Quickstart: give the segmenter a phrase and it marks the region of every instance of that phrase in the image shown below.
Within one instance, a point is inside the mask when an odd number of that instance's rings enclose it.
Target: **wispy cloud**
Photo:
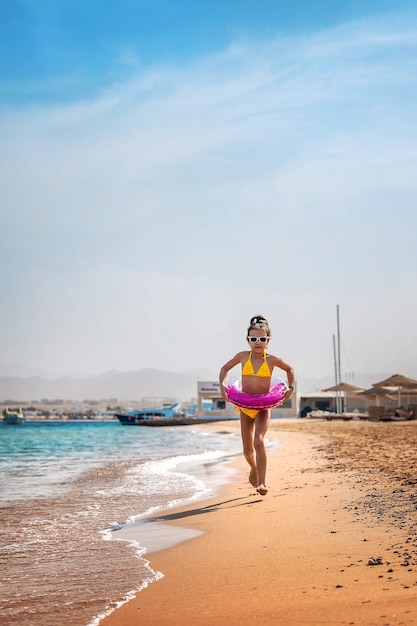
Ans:
[[[212,368],[223,357],[215,340],[235,336],[237,350],[247,319],[259,310],[270,317],[287,350],[305,374],[331,372],[331,359],[324,349],[336,300],[344,307],[356,332],[350,336],[358,367],[388,371],[393,354],[404,367],[413,365],[405,347],[386,339],[387,320],[416,340],[414,324],[403,310],[385,301],[387,284],[408,309],[416,304],[409,290],[415,275],[416,255],[413,234],[416,224],[416,64],[417,19],[403,18],[352,23],[304,38],[279,38],[264,42],[243,40],[218,53],[181,65],[157,65],[110,85],[94,98],[64,104],[46,103],[1,111],[1,168],[5,179],[1,211],[4,230],[2,288],[6,304],[0,313],[6,358],[45,365],[54,360],[58,370],[74,369],[81,360],[87,370],[151,366],[178,369],[208,363]],[[186,329],[191,341],[179,347],[175,337]],[[147,337],[148,330],[159,338],[157,349]],[[368,319],[375,320],[370,334]],[[387,317],[379,316],[382,305]]]

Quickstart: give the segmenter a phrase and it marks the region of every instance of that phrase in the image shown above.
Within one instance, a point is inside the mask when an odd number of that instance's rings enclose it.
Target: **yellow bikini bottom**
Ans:
[[[236,410],[237,413],[241,412],[240,411],[249,416],[250,418],[255,419],[257,414],[261,411],[259,410],[248,409],[246,408],[241,408],[237,407]]]

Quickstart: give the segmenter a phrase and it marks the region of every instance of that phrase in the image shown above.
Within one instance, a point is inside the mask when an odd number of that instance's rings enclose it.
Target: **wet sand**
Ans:
[[[417,624],[417,422],[352,422],[278,419],[271,422],[269,436],[278,438],[283,444],[269,455],[267,482],[270,492],[263,498],[249,485],[247,467],[242,458],[234,464],[239,471],[216,498],[170,511],[158,517],[158,523],[201,531],[201,535],[149,555],[150,566],[165,575],[100,622],[100,626],[167,625],[243,625],[256,624],[389,626]],[[229,430],[239,428],[238,422],[201,427]]]

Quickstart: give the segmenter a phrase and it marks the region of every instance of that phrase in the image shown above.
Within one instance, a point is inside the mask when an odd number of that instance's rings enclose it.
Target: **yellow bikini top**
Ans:
[[[252,362],[251,358],[252,356],[252,352],[250,352],[249,358],[243,366],[242,369],[242,375],[254,376],[261,377],[271,377],[271,373],[268,365],[266,359],[266,353],[264,353],[264,360],[257,372],[255,373]]]

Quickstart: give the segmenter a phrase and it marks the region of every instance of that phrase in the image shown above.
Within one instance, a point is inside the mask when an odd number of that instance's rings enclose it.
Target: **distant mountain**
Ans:
[[[122,402],[137,400],[144,398],[172,398],[181,401],[186,401],[197,397],[197,380],[217,380],[217,374],[204,369],[197,369],[179,373],[150,369],[143,369],[138,371],[119,372],[115,371],[107,372],[97,376],[79,378],[63,377],[52,380],[36,376],[26,378],[6,376],[0,376],[0,401],[10,400],[27,402],[44,399],[60,399],[78,402],[85,400],[98,400],[117,399]]]
[[[217,373],[204,369],[195,369],[180,373],[151,369],[143,369],[138,371],[121,372],[117,371],[109,371],[93,377],[63,377],[52,380],[38,376],[25,377],[7,376],[0,376],[0,401],[12,400],[16,402],[40,401],[45,398],[50,400],[57,399],[79,402],[86,400],[104,400],[117,399],[120,403],[134,400],[168,398],[180,401],[188,401],[197,396],[197,380],[208,381],[217,380]],[[310,378],[300,376],[297,381],[297,391],[307,393],[322,390],[334,384],[334,378],[330,376],[319,378]],[[372,374],[355,375],[355,380],[346,381],[368,389],[373,383],[388,377],[390,373]]]

